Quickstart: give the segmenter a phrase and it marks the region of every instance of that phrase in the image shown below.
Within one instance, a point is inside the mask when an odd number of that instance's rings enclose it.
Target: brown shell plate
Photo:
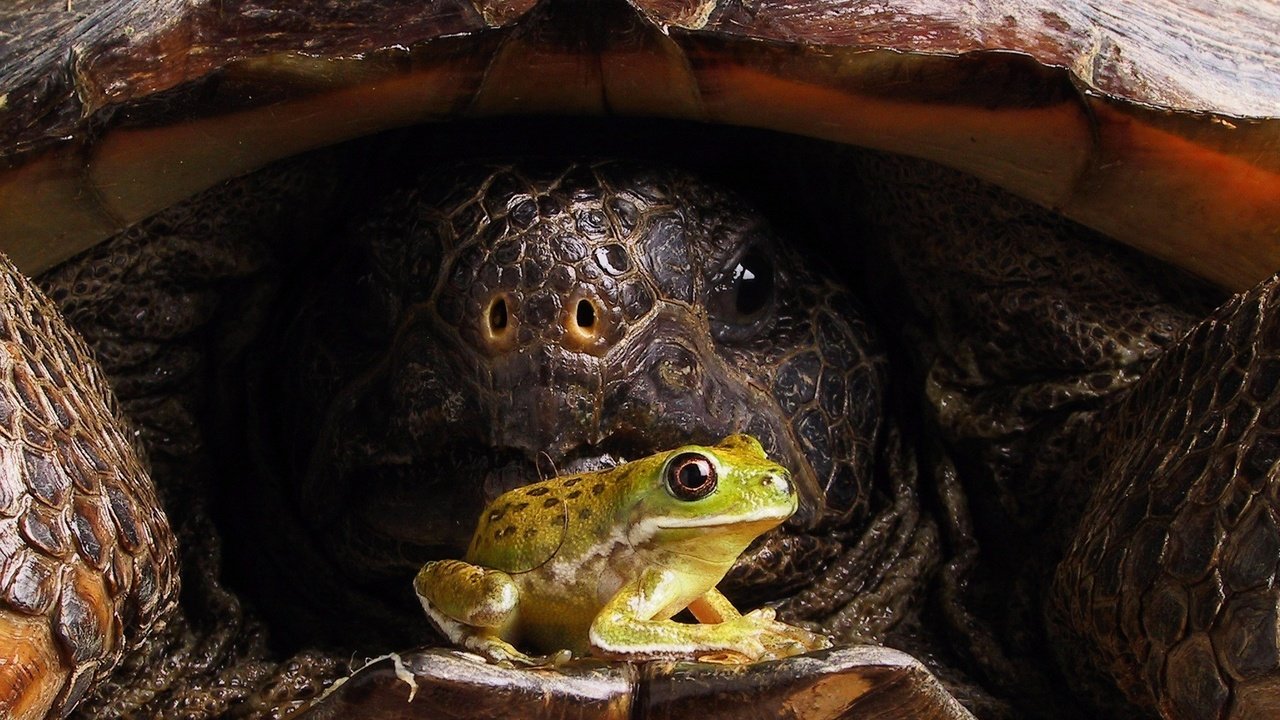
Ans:
[[[0,8],[0,244],[28,274],[37,272],[204,188],[291,154],[383,130],[441,120],[516,114],[639,115],[751,126],[919,156],[975,174],[1230,288],[1248,288],[1280,267],[1280,50],[1273,38],[1280,12],[1273,4],[1195,0],[1110,3],[896,1],[464,0],[323,2],[319,0],[37,0]],[[366,668],[334,690],[319,719],[357,706],[374,717],[449,713],[463,696],[499,706],[524,698],[542,698],[520,706],[553,715],[572,707],[584,717],[695,716],[710,706],[742,705],[742,716],[774,717],[807,698],[811,715],[876,717],[885,707],[917,709],[915,716],[964,717],[964,712],[916,662],[882,648],[843,648],[823,656],[744,668],[584,666],[562,673],[513,677],[443,650],[406,658],[416,695],[387,662]]]
[[[935,0],[862,1],[548,0],[281,2],[259,0],[137,3],[57,0],[0,9],[0,162],[0,245],[27,272],[36,272],[207,186],[287,155],[381,130],[439,120],[521,113],[645,115],[754,126],[924,157],[973,173],[1230,288],[1248,288],[1280,265],[1280,85],[1272,80],[1280,49],[1272,40],[1280,11],[1270,4],[1200,0],[1156,3],[985,3]]]
[[[357,716],[371,720],[419,717],[462,717],[581,718],[585,720],[628,720],[707,717],[764,718],[792,717],[800,713],[809,720],[864,719],[912,717],[921,720],[973,720],[918,661],[899,651],[881,647],[863,646],[835,649],[795,659],[747,665],[718,666],[690,663],[607,664],[596,661],[578,661],[557,670],[515,670],[488,665],[464,653],[436,648],[374,660],[330,691],[324,703],[297,716],[297,720],[327,720]]]

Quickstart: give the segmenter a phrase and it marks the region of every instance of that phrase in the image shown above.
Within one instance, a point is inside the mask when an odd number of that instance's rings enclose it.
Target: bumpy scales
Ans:
[[[1273,705],[1279,665],[1274,625],[1276,463],[1272,415],[1275,284],[1265,284],[1197,326],[1192,284],[1158,280],[1141,261],[1080,241],[1078,230],[959,181],[889,163],[868,178],[903,172],[958,197],[941,203],[887,198],[879,251],[909,292],[899,305],[883,294],[876,312],[902,321],[873,331],[867,310],[813,273],[744,202],[684,173],[605,162],[459,168],[407,181],[304,255],[312,272],[286,280],[263,269],[300,261],[259,222],[225,223],[226,194],[172,210],[45,280],[66,311],[81,319],[164,466],[165,493],[209,493],[181,473],[234,466],[220,481],[236,500],[239,556],[270,570],[241,581],[272,628],[304,649],[282,664],[263,642],[263,625],[221,587],[217,537],[203,505],[171,519],[193,551],[183,561],[199,592],[176,613],[174,544],[140,459],[88,352],[13,268],[5,267],[0,401],[0,532],[3,632],[18,641],[18,663],[1,667],[9,712],[34,718],[84,698],[102,716],[130,709],[272,716],[297,707],[300,697],[342,673],[341,665],[307,649],[305,631],[335,633],[333,644],[405,630],[405,616],[378,592],[392,580],[402,589],[423,562],[460,553],[457,516],[487,513],[468,565],[443,563],[419,589],[471,636],[497,636],[538,592],[586,589],[549,578],[587,567],[600,538],[570,521],[607,505],[569,505],[569,480],[670,447],[741,431],[756,434],[793,477],[800,511],[727,568],[725,593],[780,595],[783,618],[813,620],[842,640],[881,640],[926,651],[936,624],[950,633],[935,668],[973,709],[997,717],[1006,707],[948,671],[957,666],[1022,708],[1078,682],[1091,706],[1120,716],[1153,711],[1178,720],[1258,716]],[[967,717],[918,664],[840,649],[723,676],[708,668],[687,681],[774,708],[820,679],[830,689],[880,688],[892,666],[898,692],[849,698],[850,706]],[[703,622],[776,627],[768,612],[740,616],[711,586],[672,600],[666,578],[631,573],[596,602],[582,646],[628,657],[637,626],[686,606]],[[377,668],[358,673],[317,708],[401,712],[404,685],[379,685]],[[568,667],[544,690],[559,702],[590,703],[571,689],[586,675],[629,687],[621,670]],[[488,699],[546,678],[481,665],[469,676]],[[656,691],[685,671],[659,668],[617,697],[668,703],[704,695]],[[457,658],[434,650],[401,658],[411,676],[436,683]],[[195,394],[147,395],[179,374],[184,394],[209,381],[220,391],[212,420],[197,417]],[[980,551],[1022,563],[1017,573],[983,577]],[[157,294],[119,281],[115,295],[94,293],[117,270],[120,278],[156,277]],[[213,459],[201,444],[236,437],[244,431],[246,452]],[[1047,647],[1060,649],[1069,678],[1045,685]],[[891,374],[883,331],[910,348]],[[513,502],[559,501],[527,523]],[[967,591],[988,588],[1001,599],[995,616]],[[213,216],[226,246],[185,241],[206,235]],[[267,185],[280,192],[301,188],[287,169]],[[530,485],[548,464],[558,469],[559,486]],[[503,553],[533,527],[532,554]],[[236,318],[226,338],[210,332],[219,313]],[[213,287],[248,287],[217,305]],[[914,610],[934,590],[938,617]],[[473,578],[480,592],[437,592]],[[632,534],[615,517],[603,533]],[[267,392],[274,401],[255,406],[243,398]],[[633,612],[642,596],[667,601]],[[146,311],[161,296],[170,313]],[[1037,541],[1001,548],[1000,538]]]

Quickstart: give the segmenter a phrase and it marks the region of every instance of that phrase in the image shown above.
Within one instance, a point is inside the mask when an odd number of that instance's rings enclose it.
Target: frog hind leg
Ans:
[[[516,649],[501,636],[515,623],[519,600],[518,588],[507,573],[456,560],[441,560],[426,563],[414,579],[414,589],[428,618],[451,642],[481,655],[492,662],[522,665],[533,665],[539,662]]]

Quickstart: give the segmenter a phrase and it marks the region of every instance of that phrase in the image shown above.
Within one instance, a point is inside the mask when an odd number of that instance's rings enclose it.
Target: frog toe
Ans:
[[[788,626],[790,629],[790,637],[803,648],[802,652],[809,652],[827,649],[833,646],[832,641],[826,636],[819,633],[815,633],[803,628],[792,626]]]
[[[776,618],[776,611],[773,607],[764,606],[751,611],[743,615],[744,619],[748,619],[753,622],[763,624],[770,624],[775,622]]]
[[[760,634],[761,640],[767,651],[767,659],[777,659],[830,648],[832,642],[825,636],[800,627],[774,620],[771,620],[760,625]]]
[[[573,653],[567,649],[563,649],[546,656],[546,664],[550,667],[560,667],[565,665],[573,659]]]
[[[731,651],[744,657],[748,663],[768,659],[771,653],[763,638],[748,637],[740,639]]]
[[[542,664],[541,659],[529,656],[519,651],[515,647],[498,637],[485,635],[472,635],[464,640],[462,644],[465,648],[478,654],[493,664],[510,667],[535,667]]]
[[[770,638],[764,643],[768,653],[768,659],[779,659],[830,648],[832,643],[825,637],[802,630],[801,634],[791,633],[782,633]]]

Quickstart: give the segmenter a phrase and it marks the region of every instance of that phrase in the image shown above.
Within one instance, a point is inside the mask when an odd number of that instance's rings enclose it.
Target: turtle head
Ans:
[[[430,176],[380,210],[373,253],[389,295],[397,295],[394,339],[382,361],[398,408],[388,417],[418,441],[419,452],[431,455],[464,439],[499,453],[524,471],[494,474],[518,483],[536,480],[539,458],[549,471],[588,468],[602,458],[628,459],[687,443],[707,443],[734,432],[750,432],[788,464],[802,492],[797,525],[816,525],[828,510],[827,489],[858,495],[878,430],[883,377],[874,342],[846,295],[805,268],[799,256],[781,246],[764,218],[736,196],[681,172],[605,162],[571,164],[547,170],[494,165]],[[426,247],[440,259],[430,264],[416,260]],[[830,505],[843,515],[851,505],[838,498]],[[840,441],[850,437],[865,439],[865,446]],[[489,494],[509,489],[499,482]]]

